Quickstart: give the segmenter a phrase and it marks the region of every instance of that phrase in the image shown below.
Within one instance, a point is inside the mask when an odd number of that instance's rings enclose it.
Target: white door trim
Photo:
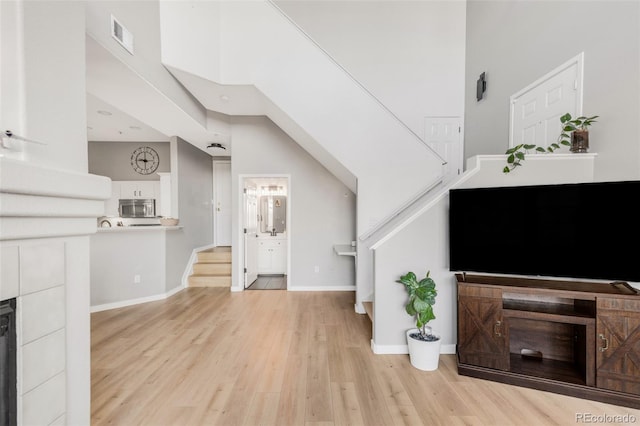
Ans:
[[[584,51],[572,58],[514,94],[510,98],[509,138],[509,147],[514,147],[514,111],[516,100],[524,94],[528,92],[571,67],[575,65],[577,67],[576,94],[576,102],[577,108],[576,113],[577,117],[582,115],[583,105],[584,56],[584,55]]]
[[[287,262],[286,272],[287,276],[287,291],[289,291],[291,282],[293,281],[291,262],[291,236],[293,231],[292,200],[292,179],[290,174],[238,174],[238,214],[237,219],[239,224],[237,234],[239,247],[237,253],[240,253],[241,261],[237,262],[236,273],[239,278],[237,282],[237,287],[231,289],[232,291],[239,292],[244,291],[244,270],[245,264],[243,255],[245,248],[243,231],[244,217],[244,202],[243,191],[246,179],[275,178],[283,178],[287,179],[286,228]]]

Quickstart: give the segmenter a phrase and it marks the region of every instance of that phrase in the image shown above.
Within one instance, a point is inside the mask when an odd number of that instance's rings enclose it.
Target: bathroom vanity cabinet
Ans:
[[[285,237],[265,237],[259,239],[258,246],[258,274],[286,274],[287,260],[287,242]]]

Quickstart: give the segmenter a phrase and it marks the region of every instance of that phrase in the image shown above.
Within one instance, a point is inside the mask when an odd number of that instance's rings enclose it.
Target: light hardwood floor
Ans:
[[[92,314],[92,424],[139,425],[439,425],[575,425],[577,413],[619,415],[632,414],[640,425],[640,411],[476,379],[457,376],[454,355],[442,355],[438,371],[425,373],[411,367],[407,355],[374,355],[370,350],[371,327],[368,317],[353,312],[353,292],[310,293],[277,291],[251,291],[232,293],[223,288],[189,288],[166,300]]]

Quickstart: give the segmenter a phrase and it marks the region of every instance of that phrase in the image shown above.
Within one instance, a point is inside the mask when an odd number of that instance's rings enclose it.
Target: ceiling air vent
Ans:
[[[111,14],[111,33],[112,37],[122,45],[129,53],[133,55],[133,35]]]

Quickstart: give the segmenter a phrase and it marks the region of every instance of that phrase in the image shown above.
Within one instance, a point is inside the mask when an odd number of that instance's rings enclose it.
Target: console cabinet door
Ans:
[[[460,363],[503,370],[509,370],[509,346],[508,329],[505,325],[502,316],[502,290],[493,288],[469,285],[462,283],[458,283],[458,344],[457,349]]]
[[[596,379],[597,387],[605,389],[640,395],[640,301],[620,298],[597,298],[597,313],[596,340],[597,344],[596,355]]]

